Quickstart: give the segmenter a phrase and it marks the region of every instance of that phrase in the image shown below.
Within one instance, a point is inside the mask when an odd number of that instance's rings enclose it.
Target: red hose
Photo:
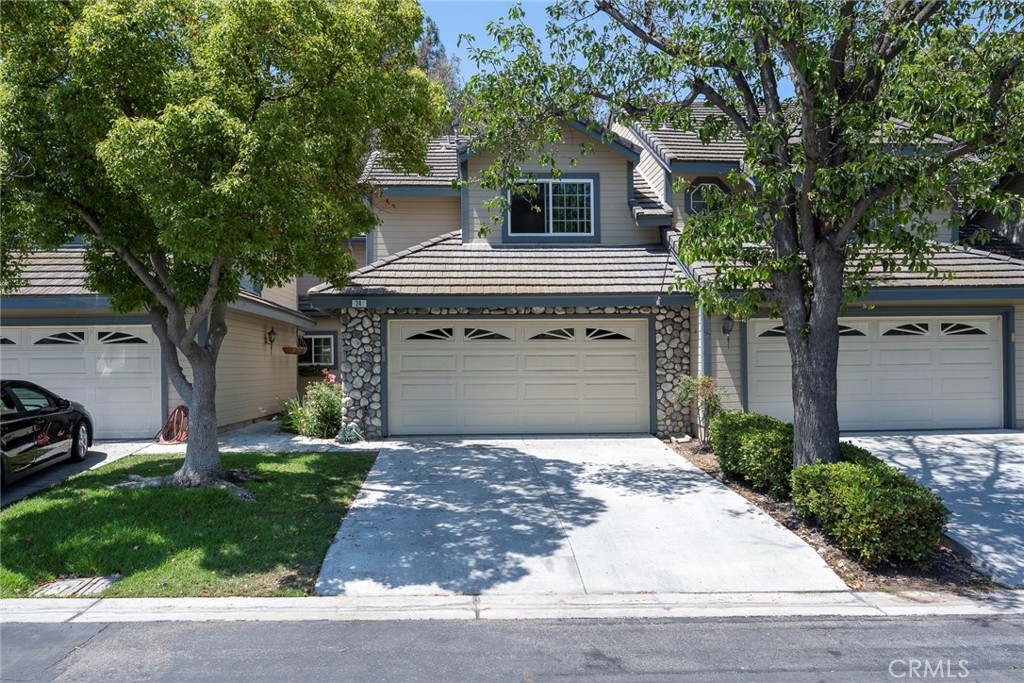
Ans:
[[[158,435],[158,441],[162,444],[176,444],[186,442],[188,437],[188,408],[184,405],[180,405],[173,410]]]

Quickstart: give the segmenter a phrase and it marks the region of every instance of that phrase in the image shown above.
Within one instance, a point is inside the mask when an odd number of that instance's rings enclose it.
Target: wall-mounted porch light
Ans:
[[[727,315],[723,318],[722,325],[722,333],[725,337],[727,341],[727,347],[731,346],[730,345],[730,336],[733,330],[734,324],[734,320],[731,315]]]
[[[265,333],[265,343],[272,347],[277,338],[277,334],[273,326],[270,330]]]

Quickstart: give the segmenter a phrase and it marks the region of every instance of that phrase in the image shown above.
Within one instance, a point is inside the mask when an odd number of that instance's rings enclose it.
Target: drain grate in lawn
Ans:
[[[374,461],[372,454],[330,452],[230,454],[221,456],[227,468],[251,468],[262,480],[243,484],[257,496],[255,502],[242,502],[224,491],[153,488],[137,490],[111,489],[107,486],[127,480],[128,474],[147,476],[170,474],[180,465],[181,456],[134,456],[72,478],[58,486],[0,511],[0,597],[26,597],[45,585],[63,578],[85,577],[78,582],[117,575],[122,578],[101,590],[104,597],[299,596],[309,593],[332,538]]]

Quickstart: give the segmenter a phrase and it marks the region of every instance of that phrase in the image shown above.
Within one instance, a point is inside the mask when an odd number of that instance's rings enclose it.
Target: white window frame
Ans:
[[[513,237],[535,237],[539,238],[550,237],[566,238],[579,237],[594,237],[596,233],[596,219],[595,184],[593,178],[544,178],[533,180],[523,178],[517,181],[517,185],[536,185],[538,194],[545,192],[545,229],[544,233],[524,232],[516,232],[513,227],[511,208],[511,203],[514,193],[509,192],[509,205],[506,217],[508,234]],[[589,232],[553,232],[552,187],[557,184],[562,185],[570,184],[587,185],[589,193]],[[530,195],[523,194],[519,196],[530,198]]]
[[[299,367],[317,366],[322,365],[333,368],[336,367],[336,347],[337,343],[335,335],[331,334],[304,333],[303,337],[310,348],[310,362],[298,362]],[[315,347],[312,340],[324,340],[328,340],[330,344],[331,359],[329,363],[315,361]]]

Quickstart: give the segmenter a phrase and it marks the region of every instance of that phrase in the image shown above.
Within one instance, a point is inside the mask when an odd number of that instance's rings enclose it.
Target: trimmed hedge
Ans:
[[[749,482],[754,488],[765,491],[775,498],[785,498],[789,496],[793,456],[793,429],[791,424],[770,416],[754,413],[729,412],[720,414],[710,422],[711,448],[718,458],[721,469],[728,474],[740,477]]]
[[[938,546],[949,512],[935,495],[906,475],[874,458],[861,448],[854,453],[851,446],[846,450],[856,461],[802,466],[792,472],[793,503],[800,514],[817,520],[824,531],[868,566],[889,562],[925,565]]]

